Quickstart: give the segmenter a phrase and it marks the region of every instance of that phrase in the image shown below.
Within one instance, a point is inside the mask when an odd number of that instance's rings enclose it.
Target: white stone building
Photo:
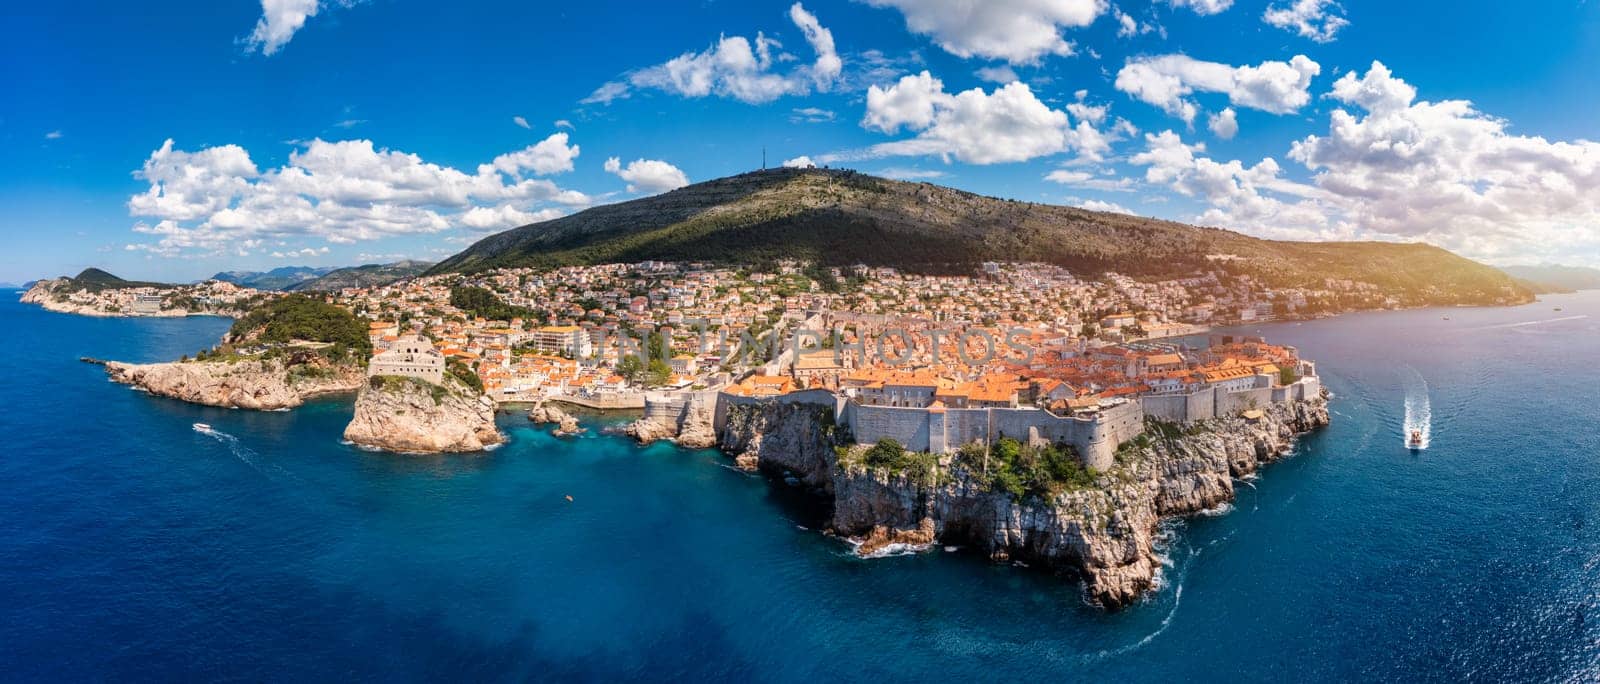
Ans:
[[[434,384],[442,384],[446,364],[444,356],[436,350],[430,341],[418,335],[406,335],[394,342],[389,349],[374,355],[369,364],[368,376],[390,375],[419,378]]]

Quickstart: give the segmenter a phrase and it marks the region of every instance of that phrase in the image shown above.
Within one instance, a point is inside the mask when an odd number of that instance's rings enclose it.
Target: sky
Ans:
[[[224,270],[441,259],[496,231],[769,165],[825,165],[947,185],[990,195],[1165,218],[1279,239],[1424,241],[1494,264],[1600,262],[1600,2],[1593,0],[1492,1],[1240,0],[856,0],[530,3],[404,0],[220,0],[148,3],[60,0],[0,5],[0,281],[18,282],[99,267],[128,278],[191,281]]]

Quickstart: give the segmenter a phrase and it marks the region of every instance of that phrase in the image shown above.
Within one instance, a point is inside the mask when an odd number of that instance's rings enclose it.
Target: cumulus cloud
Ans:
[[[1350,23],[1341,13],[1342,9],[1335,0],[1293,0],[1288,6],[1273,5],[1266,10],[1263,16],[1265,22],[1276,27],[1294,31],[1299,35],[1320,43],[1332,42],[1337,32]]]
[[[1184,143],[1179,135],[1171,131],[1146,135],[1147,150],[1130,158],[1130,163],[1146,167],[1145,182],[1157,185],[1167,185],[1181,194],[1203,200],[1211,206],[1206,212],[1190,219],[1197,223],[1221,226],[1279,239],[1333,239],[1349,236],[1349,226],[1333,224],[1320,199],[1323,195],[1319,190],[1284,178],[1279,164],[1269,156],[1250,167],[1237,160],[1218,162],[1203,155],[1204,145]]]
[[[1197,60],[1180,54],[1130,59],[1116,76],[1115,87],[1135,98],[1161,108],[1170,114],[1192,124],[1200,107],[1189,97],[1196,92],[1225,93],[1233,105],[1282,114],[1293,112],[1310,102],[1309,88],[1312,78],[1321,72],[1321,66],[1303,55],[1296,55],[1289,62],[1266,61],[1256,66],[1235,66]]]
[[[781,163],[784,168],[813,168],[818,165],[808,156],[803,155],[798,157],[786,160]]]
[[[1091,211],[1114,213],[1129,215],[1137,215],[1134,211],[1120,204],[1091,199],[1077,203],[1077,206],[1083,209]]]
[[[786,96],[828,91],[839,78],[843,66],[830,31],[798,2],[790,7],[789,18],[800,30],[816,56],[815,62],[781,73],[773,68],[780,63],[791,60],[794,56],[781,52],[783,45],[759,31],[753,41],[741,36],[725,36],[705,51],[685,53],[664,63],[630,72],[622,80],[605,83],[583,100],[584,104],[608,104],[618,99],[630,97],[634,90],[656,90],[684,97],[697,98],[715,95],[753,104],[765,103]]]
[[[580,148],[576,145],[568,145],[569,135],[564,132],[558,132],[537,143],[522,150],[500,155],[493,160],[492,165],[495,169],[511,176],[518,177],[525,171],[530,171],[535,175],[549,175],[573,170],[573,160],[580,154]]]
[[[1074,45],[1062,37],[1063,29],[1089,26],[1108,9],[1107,0],[989,0],[982,2],[967,0],[865,0],[871,6],[897,9],[904,15],[908,31],[930,37],[945,51],[963,58],[977,57],[1004,60],[1012,64],[1034,64],[1047,55],[1069,56],[1075,53]]]
[[[1154,24],[1146,22],[1140,22],[1130,14],[1114,8],[1113,14],[1118,26],[1117,36],[1125,38],[1129,38],[1150,33],[1158,29]]]
[[[1600,261],[1600,142],[1555,140],[1509,133],[1509,123],[1479,111],[1468,101],[1418,101],[1416,89],[1375,61],[1365,73],[1350,72],[1337,81],[1328,96],[1346,106],[1331,112],[1327,135],[1311,135],[1291,145],[1288,157],[1312,172],[1309,184],[1289,180],[1271,157],[1252,166],[1207,158],[1203,144],[1187,145],[1172,131],[1146,136],[1147,149],[1129,160],[1146,168],[1145,180],[1202,200],[1209,208],[1190,220],[1279,238],[1421,240],[1488,261],[1522,261],[1561,258]]]
[[[561,188],[541,176],[569,170],[578,147],[567,145],[564,133],[477,167],[474,174],[428,162],[413,154],[376,147],[370,140],[325,141],[318,138],[296,148],[282,167],[260,170],[245,149],[236,145],[222,145],[193,152],[177,149],[171,139],[151,154],[135,177],[150,184],[147,190],[128,198],[129,213],[142,219],[132,230],[156,241],[131,245],[127,248],[168,256],[216,253],[259,239],[319,238],[332,243],[349,243],[398,235],[438,232],[462,224],[459,213],[488,204],[527,207],[541,203],[580,207],[592,202],[586,194]]]
[[[48,140],[54,140],[59,139],[63,137],[63,132],[59,130],[52,130],[54,131],[47,132],[44,137]]]
[[[1329,97],[1365,111],[1364,116],[1341,108],[1331,113],[1328,134],[1310,136],[1294,144],[1289,156],[1314,171],[1317,186],[1345,200],[1344,208],[1354,223],[1379,234],[1428,240],[1486,258],[1534,252],[1553,257],[1561,250],[1584,251],[1591,260],[1600,255],[1600,143],[1583,140],[1568,142],[1509,133],[1507,121],[1479,112],[1468,100],[1418,101],[1416,88],[1396,77],[1382,63],[1374,62],[1365,74],[1348,73],[1336,83]]]
[[[316,16],[321,10],[331,5],[347,7],[355,4],[360,0],[261,0],[262,14],[251,33],[242,40],[247,52],[259,51],[262,55],[270,56],[282,49],[305,24],[309,18]]]
[[[1208,129],[1219,139],[1230,140],[1237,135],[1239,128],[1235,110],[1230,107],[1209,117]]]
[[[1084,159],[1099,160],[1109,149],[1113,136],[1097,129],[1089,120],[1081,120],[1073,127],[1066,112],[1051,108],[1037,98],[1026,83],[1014,82],[987,93],[979,87],[956,94],[945,93],[942,82],[926,71],[905,77],[889,88],[871,87],[868,92],[867,112],[861,124],[867,129],[892,134],[904,129],[918,133],[915,138],[872,145],[862,157],[931,155],[976,164],[1018,162],[1075,149]],[[829,155],[825,162],[844,157]]]
[[[1186,7],[1201,15],[1206,16],[1218,14],[1230,8],[1234,0],[1166,0],[1167,4],[1176,7]]]
[[[628,183],[628,191],[655,194],[679,188],[689,184],[687,176],[678,168],[664,161],[643,159],[637,159],[623,166],[618,157],[610,157],[604,164],[604,170],[618,176]]]
[[[893,156],[938,156],[945,160],[977,164],[1017,162],[1073,150],[1082,162],[1098,162],[1109,152],[1111,143],[1133,130],[1131,125],[1120,119],[1106,131],[1098,127],[1106,119],[1105,108],[1086,105],[1081,101],[1067,106],[1080,118],[1074,126],[1065,111],[1053,109],[1038,99],[1027,85],[1017,81],[988,92],[979,87],[955,94],[945,92],[942,82],[926,71],[904,77],[888,88],[869,87],[867,112],[861,123],[864,128],[890,134],[904,130],[917,133],[914,138],[877,144],[863,150],[822,155],[818,160],[827,163]]]
[[[567,213],[559,208],[550,207],[534,211],[524,211],[510,204],[505,204],[494,207],[474,207],[463,213],[458,220],[460,224],[471,229],[480,231],[503,230],[562,217]]]

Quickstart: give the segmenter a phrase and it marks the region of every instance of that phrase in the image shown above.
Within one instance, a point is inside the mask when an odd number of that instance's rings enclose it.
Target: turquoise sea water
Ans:
[[[467,680],[1073,680],[1593,680],[1600,676],[1600,343],[1600,292],[1555,297],[1527,307],[1378,313],[1259,328],[1317,361],[1335,397],[1333,427],[1303,440],[1298,455],[1242,485],[1235,511],[1173,525],[1164,588],[1140,606],[1109,615],[1083,605],[1072,582],[956,552],[862,561],[816,531],[822,511],[802,492],[730,469],[724,456],[594,434],[562,442],[505,415],[512,444],[484,456],[411,457],[368,453],[338,443],[351,408],[331,399],[281,414],[210,409],[152,397],[112,384],[78,356],[163,361],[208,345],[228,326],[224,320],[102,320],[47,313],[0,291],[0,586],[0,680]],[[1409,391],[1411,413],[1431,416],[1431,447],[1415,455],[1402,447]],[[192,431],[197,420],[216,426],[218,437]]]

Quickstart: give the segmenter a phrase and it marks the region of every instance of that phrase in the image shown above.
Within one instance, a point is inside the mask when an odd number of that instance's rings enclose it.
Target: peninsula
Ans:
[[[1088,600],[1111,609],[1136,600],[1156,582],[1155,530],[1161,519],[1213,509],[1233,500],[1233,481],[1290,452],[1296,437],[1328,424],[1327,400],[1314,364],[1295,349],[1250,336],[1207,335],[1215,327],[1425,305],[1520,303],[1533,294],[1503,272],[1425,245],[1270,242],[1215,229],[991,198],[842,171],[809,169],[753,172],[492,235],[420,275],[380,283],[352,277],[307,294],[251,290],[216,281],[183,287],[132,283],[99,273],[37,284],[24,299],[59,310],[98,315],[226,313],[240,317],[220,346],[172,364],[106,364],[111,377],[160,395],[213,405],[260,409],[292,408],[313,395],[355,393],[355,411],[343,437],[358,446],[397,452],[479,452],[505,441],[493,422],[497,405],[533,404],[527,418],[568,435],[581,429],[557,404],[643,411],[625,431],[642,442],[669,439],[686,448],[720,447],[739,466],[803,484],[832,506],[831,529],[867,556],[938,543],[968,547],[997,560],[1028,563],[1082,578]]]

